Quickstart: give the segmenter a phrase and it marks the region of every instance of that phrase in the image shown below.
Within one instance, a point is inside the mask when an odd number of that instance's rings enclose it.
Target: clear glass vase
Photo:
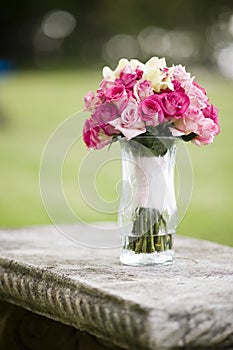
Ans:
[[[163,265],[172,264],[174,260],[174,253],[173,246],[177,223],[177,208],[174,185],[174,175],[176,151],[176,139],[172,137],[154,137],[142,136],[129,141],[123,139],[120,141],[122,153],[122,189],[121,200],[118,215],[118,221],[121,229],[122,241],[122,249],[120,257],[120,261],[124,264],[137,266],[144,265]]]

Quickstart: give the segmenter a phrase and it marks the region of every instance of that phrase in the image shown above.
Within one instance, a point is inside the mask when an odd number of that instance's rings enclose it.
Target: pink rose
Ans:
[[[96,96],[94,94],[92,91],[90,91],[85,95],[84,100],[84,110],[89,111],[93,111],[96,107],[97,106],[101,104],[101,103],[100,99]]]
[[[184,115],[188,117],[192,120],[196,122],[197,122],[203,118],[203,114],[202,110],[198,109],[200,108],[189,107]]]
[[[124,85],[126,89],[132,89],[134,86],[137,80],[141,79],[144,72],[137,68],[138,69],[134,70],[131,68],[133,67],[127,66],[125,67],[124,67],[122,71],[121,71],[118,79],[116,79],[116,83],[118,84],[122,84]]]
[[[119,131],[129,140],[146,131],[145,124],[144,122],[140,120],[138,113],[137,103],[130,102],[124,110],[121,115],[121,117],[114,120],[110,122],[110,123],[115,129]]]
[[[118,100],[124,98],[122,97],[127,97],[127,94],[124,85],[114,85],[114,86],[110,88],[105,91],[106,100],[107,102],[111,102],[118,101]]]
[[[184,87],[185,89],[186,84],[191,81],[191,78],[190,73],[186,72],[185,67],[184,67],[180,65],[175,66],[175,67],[173,75],[174,79],[180,82],[183,88]]]
[[[128,95],[125,89],[124,85],[114,85],[114,86],[106,90],[105,93],[106,101],[109,102],[114,102],[114,103],[118,109],[119,114],[121,114],[122,110],[126,107],[128,100]]]
[[[100,84],[100,88],[97,91],[97,96],[102,103],[106,102],[106,98],[105,93],[107,90],[111,88],[115,85],[114,82],[106,79],[103,79]]]
[[[83,139],[88,148],[89,149],[93,148],[96,149],[100,149],[102,148],[111,142],[112,138],[113,137],[105,135],[103,131],[99,126],[95,124],[93,118],[91,118],[86,120],[84,125],[83,132]]]
[[[104,94],[103,90],[99,89],[97,91],[97,96],[101,102],[102,103],[104,103],[106,100],[105,94]]]
[[[202,145],[207,145],[213,142],[214,136],[217,135],[217,134],[219,130],[217,125],[212,119],[208,118],[203,118],[198,124],[198,129],[196,133],[198,135],[191,141],[194,143],[199,146]]]
[[[97,125],[99,125],[101,129],[105,132],[106,135],[114,135],[112,134],[116,133],[114,129],[109,123],[111,121],[117,118],[118,117],[118,113],[117,108],[113,103],[104,103],[97,108],[93,115],[93,120],[95,120]]]
[[[190,102],[189,98],[185,93],[177,91],[173,91],[171,92],[162,94],[161,98],[163,110],[166,116],[168,117],[172,117],[176,119],[179,119],[185,112],[189,106]]]
[[[139,117],[140,115],[141,120],[145,121],[147,126],[156,126],[162,123],[164,119],[164,114],[161,106],[159,102],[153,99],[153,97],[147,97],[147,98],[140,102],[138,109]]]
[[[174,79],[178,81],[184,89],[190,100],[190,106],[201,109],[205,108],[207,104],[208,100],[205,89],[202,87],[196,82],[191,77],[190,73],[186,73],[185,67],[180,66],[182,65],[177,65],[174,70],[174,74],[173,75]]]
[[[185,93],[185,89],[181,86],[181,83],[177,80],[173,80],[172,82],[174,87],[174,91],[181,92]]]
[[[100,91],[103,91],[105,93],[107,89],[108,89],[114,86],[115,85],[114,81],[105,79],[103,79],[100,84],[100,89],[96,91],[102,90]]]
[[[136,84],[134,86],[133,92],[135,97],[137,101],[143,100],[147,97],[153,94],[153,90],[152,86],[150,82],[146,80],[141,81],[143,82],[137,81]]]
[[[193,133],[197,133],[198,130],[198,126],[197,122],[188,117],[183,117],[185,118],[180,118],[180,119],[175,121],[173,124],[174,127],[169,128],[172,133],[173,136],[176,136],[187,135],[193,132]]]
[[[196,108],[201,109],[206,108],[206,107],[208,104],[208,98],[205,93],[203,89],[198,87],[198,84],[191,82],[186,86],[185,90],[189,97],[190,101],[190,106]]]
[[[204,116],[205,118],[209,118],[213,120],[217,127],[217,131],[216,135],[219,134],[220,130],[220,127],[218,117],[218,111],[216,107],[210,104],[208,104],[206,108],[203,111]]]
[[[177,136],[188,135],[191,133],[198,135],[190,141],[194,143],[199,146],[202,145],[206,145],[212,143],[215,135],[217,135],[218,131],[219,131],[218,126],[213,120],[209,118],[205,118],[203,114],[202,118],[197,121],[194,120],[188,117],[187,116],[176,121],[173,124],[174,127],[171,127],[170,130],[171,131],[173,136]]]
[[[205,94],[206,96],[206,92],[205,88],[201,87],[196,81],[193,81],[193,85],[202,91],[204,95]]]

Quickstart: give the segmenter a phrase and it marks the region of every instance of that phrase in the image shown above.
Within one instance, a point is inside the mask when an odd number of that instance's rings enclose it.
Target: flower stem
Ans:
[[[162,252],[173,248],[173,241],[172,234],[167,233],[167,224],[163,214],[160,213],[159,210],[148,208],[136,208],[134,218],[132,233],[132,235],[129,239],[127,249],[131,250],[138,254],[141,253],[145,253]]]

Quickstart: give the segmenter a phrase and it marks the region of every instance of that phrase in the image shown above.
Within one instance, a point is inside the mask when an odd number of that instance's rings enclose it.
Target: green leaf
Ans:
[[[183,140],[183,141],[187,142],[192,140],[193,139],[198,135],[193,132],[189,133],[191,134],[181,136],[181,137]]]

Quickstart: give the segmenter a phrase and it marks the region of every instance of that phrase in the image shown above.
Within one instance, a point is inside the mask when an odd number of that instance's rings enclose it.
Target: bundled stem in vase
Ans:
[[[141,208],[136,208],[132,232],[132,236],[129,237],[129,241],[127,249],[134,251],[136,253],[146,253],[161,252],[172,249],[173,243],[172,234],[167,232],[167,224],[163,214],[158,211],[160,210],[149,208]]]

